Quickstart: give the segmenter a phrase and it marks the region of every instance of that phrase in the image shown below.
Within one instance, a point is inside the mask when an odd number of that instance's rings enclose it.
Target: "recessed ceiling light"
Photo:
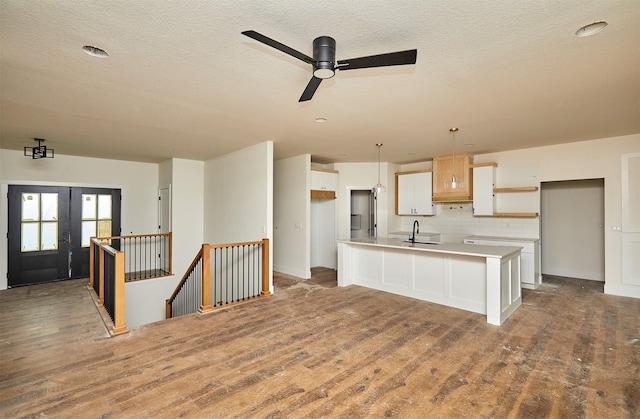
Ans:
[[[475,145],[472,143],[468,143],[464,145],[466,146],[464,147],[471,147]]]
[[[608,24],[607,22],[603,21],[598,21],[593,23],[586,25],[578,29],[575,33],[576,36],[581,37],[585,37],[594,35],[599,32],[603,30]]]
[[[415,154],[415,152],[409,152],[408,155],[410,156],[414,156]]]
[[[92,46],[86,45],[82,47],[82,49],[85,53],[94,57],[101,58],[107,58],[109,54],[105,51],[99,48]]]
[[[315,122],[322,123],[326,122],[327,120],[326,118],[322,117],[317,117],[319,118],[315,118]]]

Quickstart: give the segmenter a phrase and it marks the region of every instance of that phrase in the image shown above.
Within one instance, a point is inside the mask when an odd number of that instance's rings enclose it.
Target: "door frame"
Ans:
[[[123,197],[127,188],[125,185],[117,184],[93,184],[87,183],[65,182],[35,181],[15,180],[3,180],[0,184],[0,290],[4,290],[8,288],[8,241],[7,237],[8,231],[8,185],[35,186],[48,186],[71,187],[102,188],[107,189],[120,189]],[[122,212],[121,225],[124,225],[125,217]]]

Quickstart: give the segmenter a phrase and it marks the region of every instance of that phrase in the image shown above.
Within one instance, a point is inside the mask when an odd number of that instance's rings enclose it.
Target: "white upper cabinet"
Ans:
[[[396,173],[396,213],[399,215],[435,215],[434,206],[432,202],[432,171],[421,171],[423,172],[400,173]]]
[[[495,183],[496,163],[489,163],[491,164],[473,167],[473,215],[478,216],[494,216],[495,202],[496,202],[494,191]]]
[[[311,176],[310,180],[311,190],[319,190],[336,191],[337,187],[337,180],[338,176],[337,172],[325,170],[318,170],[312,168],[311,172]]]

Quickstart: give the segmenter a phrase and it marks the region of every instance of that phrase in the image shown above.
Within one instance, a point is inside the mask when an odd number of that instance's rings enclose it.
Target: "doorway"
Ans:
[[[120,234],[120,225],[121,193],[119,189],[21,185],[8,185],[8,287],[14,287],[77,278],[89,277],[89,252],[90,238],[96,236],[114,236]]]
[[[603,281],[605,274],[604,259],[604,179],[587,179],[583,180],[548,182],[541,183],[541,214],[540,218],[541,230],[541,265],[543,275],[549,275]]]
[[[376,197],[372,190],[351,190],[350,205],[350,209],[351,219],[350,223],[351,227],[351,238],[363,238],[376,236]]]

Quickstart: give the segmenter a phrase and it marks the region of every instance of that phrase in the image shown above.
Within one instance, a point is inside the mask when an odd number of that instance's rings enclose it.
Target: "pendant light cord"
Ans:
[[[379,144],[376,144],[378,148],[378,184],[381,184],[380,179],[380,152],[381,152],[380,148],[382,144],[378,143]]]
[[[458,130],[459,129],[454,127],[449,129],[452,134],[452,180],[454,186],[456,181],[455,172],[455,134]]]

